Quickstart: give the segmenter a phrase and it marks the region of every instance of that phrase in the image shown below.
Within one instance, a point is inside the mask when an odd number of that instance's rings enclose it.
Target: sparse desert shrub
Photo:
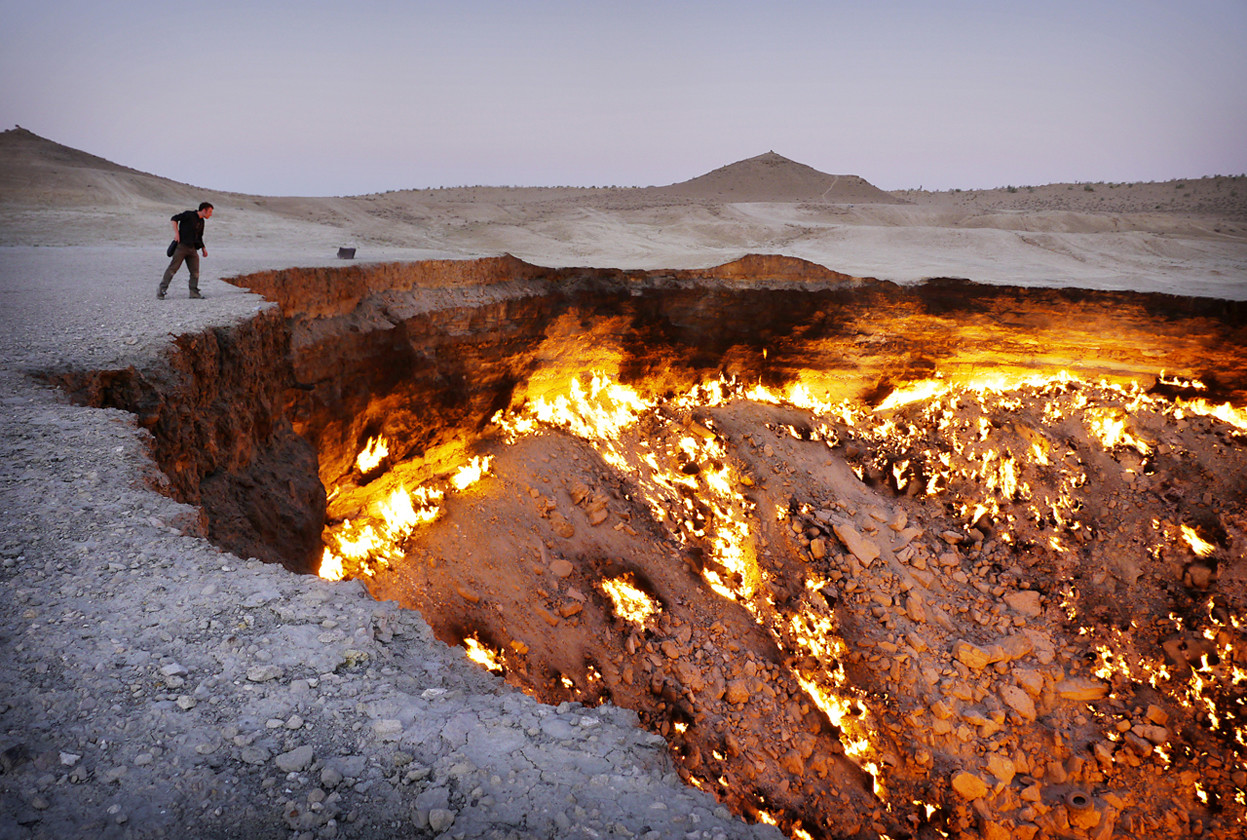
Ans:
[[[1090,192],[1094,192],[1094,188],[1091,184],[1087,184],[1083,186],[1084,191]]]
[[[1006,188],[1009,193],[1014,193],[1018,192],[1018,191],[1017,187],[1010,185]]]

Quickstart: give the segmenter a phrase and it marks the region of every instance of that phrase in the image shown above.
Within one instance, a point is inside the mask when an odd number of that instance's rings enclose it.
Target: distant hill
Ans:
[[[837,204],[854,203],[879,204],[901,204],[909,202],[877,188],[859,176],[828,174],[770,151],[720,168],[693,179],[668,186],[650,189],[663,195],[706,201],[741,202],[816,202]]]
[[[111,204],[129,207],[139,204],[181,204],[200,195],[202,190],[168,179],[120,165],[103,158],[59,144],[19,127],[0,132],[0,198],[7,202],[29,206],[97,207]]]

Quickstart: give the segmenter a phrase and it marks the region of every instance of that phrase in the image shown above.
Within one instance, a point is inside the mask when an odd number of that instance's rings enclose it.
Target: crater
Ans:
[[[1183,837],[1241,829],[1244,810],[1244,546],[1247,542],[1247,346],[1242,303],[1156,294],[994,286],[941,278],[910,287],[845,275],[788,257],[752,256],[708,270],[650,271],[539,267],[510,258],[274,271],[233,280],[278,304],[240,326],[177,338],[167,368],[52,375],[77,400],[134,411],[174,496],[200,507],[204,532],[221,547],[305,573],[359,578],[375,596],[420,610],[439,637],[542,701],[626,705],[666,739],[680,774],[749,819],[774,823],[791,837]]]

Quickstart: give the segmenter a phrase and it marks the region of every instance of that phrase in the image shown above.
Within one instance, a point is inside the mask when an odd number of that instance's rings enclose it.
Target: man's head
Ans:
[[[198,210],[200,216],[205,219],[210,218],[214,209],[213,205],[209,202],[204,201],[200,203]]]

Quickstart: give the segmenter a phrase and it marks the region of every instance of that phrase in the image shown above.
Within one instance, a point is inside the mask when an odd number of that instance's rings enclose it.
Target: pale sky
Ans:
[[[0,130],[19,125],[44,137],[138,169],[207,188],[267,195],[340,195],[452,185],[653,185],[673,183],[770,150],[829,173],[858,175],[885,189],[984,188],[1072,181],[1150,181],[1247,172],[1247,0],[971,0],[843,2],[695,2],[632,0],[605,2],[358,0],[212,0],[200,3],[0,0]]]

